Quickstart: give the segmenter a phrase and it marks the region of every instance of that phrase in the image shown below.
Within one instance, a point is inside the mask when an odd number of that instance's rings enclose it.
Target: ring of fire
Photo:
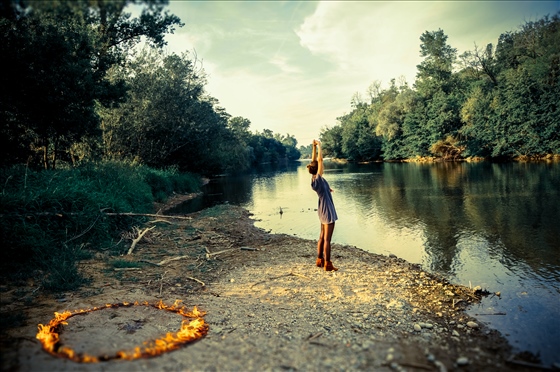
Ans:
[[[178,348],[185,344],[204,337],[208,331],[208,326],[202,317],[207,313],[198,311],[195,305],[192,312],[187,312],[183,306],[179,306],[181,300],[176,300],[172,306],[165,305],[161,300],[155,304],[134,302],[130,303],[126,302],[101,306],[83,310],[67,311],[62,313],[54,312],[55,317],[46,325],[39,324],[36,338],[41,342],[43,349],[52,355],[66,358],[76,362],[89,363],[119,359],[130,360],[146,357],[153,357]],[[96,356],[76,353],[72,348],[62,345],[59,338],[59,325],[67,325],[66,320],[76,315],[83,314],[105,309],[132,306],[145,306],[176,313],[184,317],[194,319],[189,322],[183,320],[180,329],[175,333],[169,333],[155,340],[144,342],[144,346],[135,347],[133,351],[119,351],[113,355]]]

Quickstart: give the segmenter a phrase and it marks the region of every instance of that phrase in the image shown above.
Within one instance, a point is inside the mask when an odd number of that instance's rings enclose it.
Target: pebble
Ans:
[[[476,322],[470,321],[468,323],[467,321],[467,326],[470,328],[478,328],[479,326]]]
[[[461,335],[455,330],[453,330],[452,333],[453,336],[459,337]]]
[[[419,324],[414,324],[414,329],[416,332],[420,332],[422,328]]]
[[[469,364],[469,359],[466,357],[459,357],[456,362],[457,365],[460,366],[464,366]]]

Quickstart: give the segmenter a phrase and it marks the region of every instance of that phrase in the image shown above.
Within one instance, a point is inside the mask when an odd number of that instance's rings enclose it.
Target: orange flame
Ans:
[[[36,338],[41,342],[43,349],[52,355],[66,358],[76,362],[89,363],[93,363],[115,359],[131,360],[143,357],[153,357],[169,351],[177,349],[183,345],[201,338],[207,334],[208,330],[208,326],[202,318],[206,313],[198,310],[195,306],[191,312],[186,311],[184,307],[180,306],[181,300],[176,300],[172,306],[165,305],[161,299],[158,303],[152,305],[147,302],[140,304],[137,302],[132,303],[126,302],[115,304],[107,304],[104,306],[71,311],[66,311],[62,313],[54,312],[54,318],[46,325],[39,324]],[[173,312],[193,320],[188,323],[183,319],[179,332],[173,333],[168,333],[160,338],[152,341],[145,342],[143,347],[137,347],[132,351],[118,351],[115,355],[98,357],[86,354],[78,354],[70,347],[61,345],[58,330],[59,326],[69,324],[65,321],[73,316],[109,308],[126,307],[132,306],[150,306],[159,310],[163,310]]]

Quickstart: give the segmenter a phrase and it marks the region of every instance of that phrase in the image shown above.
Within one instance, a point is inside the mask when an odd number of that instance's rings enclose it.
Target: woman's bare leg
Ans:
[[[323,257],[325,261],[325,262],[330,261],[332,260],[330,259],[331,253],[331,240],[333,233],[335,225],[334,221],[333,223],[329,224],[322,224],[321,236],[323,241]]]
[[[324,231],[323,224],[321,224],[321,227],[319,239],[317,245],[317,258],[323,259],[324,257],[323,249],[324,245],[325,236]]]

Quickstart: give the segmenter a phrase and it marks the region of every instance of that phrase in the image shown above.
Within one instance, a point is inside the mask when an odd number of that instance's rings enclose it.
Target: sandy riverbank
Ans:
[[[95,258],[81,263],[81,269],[94,281],[77,292],[54,296],[35,292],[33,301],[22,301],[23,293],[31,294],[36,287],[31,282],[28,288],[8,288],[3,291],[2,308],[25,312],[25,324],[10,330],[2,339],[2,370],[25,371],[98,371],[179,370],[183,371],[346,370],[444,370],[489,371],[529,369],[507,360],[512,358],[510,347],[501,335],[466,315],[464,308],[479,299],[471,289],[451,284],[398,258],[372,254],[354,247],[333,245],[333,261],[339,272],[325,272],[315,266],[315,242],[284,235],[269,234],[255,227],[247,210],[231,206],[218,206],[192,215],[187,219],[158,222],[131,254],[118,258],[132,262],[132,270],[116,270],[111,264],[113,258],[98,253]],[[110,303],[161,300],[168,305],[179,299],[188,308],[194,306],[207,313],[204,318],[210,328],[207,336],[180,349],[147,359],[82,364],[45,354],[36,338],[37,324],[46,324],[56,311],[83,309]],[[180,316],[149,309],[122,309],[98,311],[69,321],[69,325],[61,331],[61,341],[75,350],[91,354],[113,353],[177,329],[180,324]],[[159,266],[152,264],[179,257]]]

